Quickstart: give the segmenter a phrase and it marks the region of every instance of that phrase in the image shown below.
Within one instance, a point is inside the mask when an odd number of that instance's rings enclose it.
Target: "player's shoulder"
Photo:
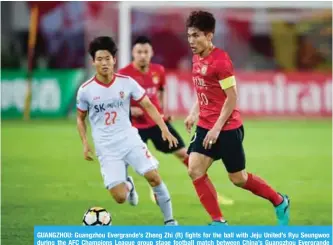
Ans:
[[[83,82],[79,88],[79,90],[83,91],[88,89],[88,87],[92,87],[91,86],[95,80],[95,76],[92,77],[84,82],[84,84]]]
[[[133,80],[130,76],[118,73],[114,73],[115,79],[125,81],[127,81],[125,82]]]
[[[212,57],[214,57],[216,59],[224,59],[229,58],[229,56],[228,52],[223,49],[219,48],[215,48],[213,52],[212,53]]]
[[[231,62],[231,60],[229,54],[224,50],[219,48],[215,48],[214,51],[213,53],[212,51],[212,56],[213,60],[219,61],[222,62]]]
[[[152,63],[150,64],[150,68],[153,72],[164,73],[165,71],[165,70],[164,66],[156,63]]]

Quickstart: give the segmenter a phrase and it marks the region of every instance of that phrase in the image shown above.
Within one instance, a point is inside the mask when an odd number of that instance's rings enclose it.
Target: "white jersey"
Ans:
[[[81,111],[88,111],[91,128],[97,156],[106,155],[121,158],[126,154],[134,147],[142,145],[142,141],[136,128],[132,127],[130,120],[130,100],[133,99],[139,101],[145,97],[145,90],[134,80],[130,77],[117,74],[114,74],[113,81],[108,84],[101,83],[95,77],[85,83],[79,88],[77,96],[77,109]]]

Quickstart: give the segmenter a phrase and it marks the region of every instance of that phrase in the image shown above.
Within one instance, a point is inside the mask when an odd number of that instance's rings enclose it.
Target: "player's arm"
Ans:
[[[219,83],[224,92],[226,96],[225,102],[220,112],[220,114],[212,129],[208,132],[203,142],[203,145],[205,149],[211,148],[212,144],[215,144],[220,133],[223,127],[231,115],[236,106],[237,102],[237,97],[236,80],[233,73],[233,68],[232,63],[230,59],[225,60],[219,64]]]
[[[186,129],[188,133],[191,133],[191,130],[195,122],[197,121],[199,113],[199,107],[198,98],[196,98],[196,100],[194,104],[191,109],[190,113],[189,114],[185,120],[184,122],[185,124]]]
[[[164,99],[166,95],[165,92],[164,87],[160,87],[162,88],[159,88],[158,93],[158,97],[162,111],[164,111],[165,113],[164,108]],[[167,121],[171,122],[172,120],[173,122],[173,118],[172,115],[168,115],[164,114],[165,117]]]
[[[165,72],[165,68],[162,66],[160,66],[160,72],[159,70],[160,77],[159,82],[158,93],[158,97],[162,110],[164,109],[164,105],[165,89],[166,77]]]
[[[215,127],[220,130],[221,130],[229,118],[236,106],[237,102],[237,90],[235,85],[232,85],[229,87],[224,88],[224,91],[226,95],[226,99],[221,111],[220,115],[214,126]],[[235,78],[230,78],[233,79]]]
[[[160,78],[158,90],[157,94],[158,96],[159,101],[162,111],[164,111],[165,106],[164,104],[165,100],[164,100],[166,96],[165,87],[166,79],[164,66],[163,68],[161,65],[160,70]],[[168,115],[165,115],[165,116],[169,122],[173,120],[172,116]]]
[[[177,146],[178,142],[176,138],[170,133],[167,126],[164,121],[162,117],[155,106],[152,104],[149,98],[145,93],[145,91],[135,80],[131,79],[129,83],[131,87],[131,95],[134,100],[137,101],[148,114],[154,122],[158,125],[162,132],[162,136],[163,140],[168,140],[170,148],[174,146]]]
[[[77,99],[77,127],[84,149],[84,158],[89,161],[93,160],[91,156],[92,152],[91,148],[89,145],[86,134],[87,129],[85,120],[87,115],[88,108],[88,104],[84,98],[84,94],[82,90],[82,88],[80,88],[78,92]]]
[[[86,123],[85,121],[87,113],[88,112],[79,110],[77,112],[77,128],[79,132],[80,137],[84,148],[84,158],[89,161],[91,161],[94,159],[89,155],[92,154],[92,150],[90,146],[89,145],[86,134]]]
[[[166,93],[164,87],[160,87],[158,91],[158,97],[162,111],[164,111],[164,98],[166,97]],[[165,118],[170,122],[173,121],[173,117],[172,115],[168,115],[164,114]]]
[[[196,120],[198,119],[199,113],[199,104],[198,99],[196,96],[196,100],[193,106],[192,107],[189,115],[195,119]]]
[[[164,107],[164,100],[165,92],[163,87],[161,87],[160,89],[159,87],[158,93],[158,97],[160,104],[160,105],[163,111]]]
[[[86,111],[78,110],[77,111],[77,128],[79,132],[80,137],[83,144],[87,144],[88,142],[86,134],[86,125],[85,121],[87,113]]]
[[[228,86],[223,85],[222,88],[224,91],[227,97],[223,106],[221,110],[220,115],[215,123],[213,128],[208,132],[203,142],[203,145],[205,149],[210,149],[213,143],[214,144],[215,144],[220,133],[220,132],[232,113],[236,106],[237,102],[237,90],[235,85],[235,81],[231,81],[233,82],[227,82]],[[234,80],[233,76],[226,79],[230,79]]]
[[[131,106],[130,111],[131,109],[131,116],[135,117],[139,117],[144,115],[143,111],[141,110],[142,109],[136,106]]]
[[[161,74],[159,86],[158,91],[158,97],[162,110],[164,109],[164,105],[165,89],[165,77],[164,68]]]
[[[237,95],[236,80],[234,74],[233,65],[230,59],[230,57],[219,64],[219,83],[224,92],[226,96],[226,99],[224,104],[221,110],[220,115],[214,126],[214,127],[220,131],[223,127],[229,118],[236,106],[237,102]]]
[[[170,133],[168,128],[164,121],[162,116],[161,115],[158,111],[156,107],[152,104],[149,98],[145,95],[141,100],[139,103],[144,109],[155,123],[158,125],[162,132],[162,136],[163,140],[168,140],[169,142],[169,148],[174,147],[178,145],[178,140]]]

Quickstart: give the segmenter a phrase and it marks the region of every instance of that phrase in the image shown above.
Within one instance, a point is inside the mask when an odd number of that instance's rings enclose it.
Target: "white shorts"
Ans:
[[[122,158],[115,158],[114,156],[102,155],[98,157],[101,167],[101,172],[104,182],[104,184],[107,189],[111,189],[117,185],[125,182],[127,178],[127,165],[130,165],[139,175],[143,175],[149,171],[157,169],[158,165],[157,159],[153,156],[151,154],[145,144],[141,144],[143,145],[135,147],[131,150]]]

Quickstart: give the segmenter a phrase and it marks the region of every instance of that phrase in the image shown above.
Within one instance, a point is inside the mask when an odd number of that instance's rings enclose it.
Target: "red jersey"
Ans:
[[[149,69],[147,73],[143,73],[134,67],[132,63],[118,71],[121,74],[126,75],[131,77],[139,83],[146,91],[147,95],[151,101],[162,115],[162,110],[158,96],[158,91],[163,89],[165,85],[165,71],[163,66],[156,64],[150,64]],[[144,115],[139,117],[131,117],[132,123],[133,126],[139,129],[149,128],[155,126],[156,124],[141,106],[138,102],[131,100],[131,106],[139,107],[144,111]]]
[[[194,55],[192,60],[193,64],[192,73],[193,82],[196,90],[200,109],[199,116],[198,126],[207,129],[212,129],[220,115],[223,106],[227,97],[223,90],[235,84],[234,72],[232,62],[227,53],[220,49],[214,48],[210,54],[202,59],[199,55]],[[221,130],[229,130],[237,128],[241,126],[242,122],[238,108],[235,108],[231,115]]]

